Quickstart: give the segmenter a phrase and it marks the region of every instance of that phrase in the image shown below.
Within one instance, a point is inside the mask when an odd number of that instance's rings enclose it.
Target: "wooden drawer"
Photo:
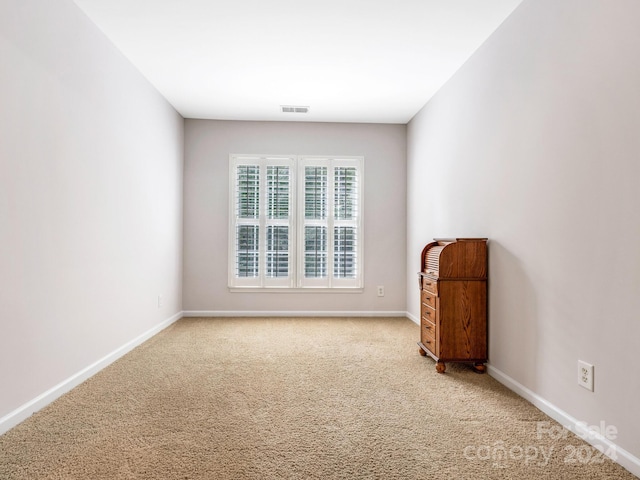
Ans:
[[[427,306],[429,306],[435,309],[436,307],[436,295],[433,293],[426,290],[422,290],[421,295],[421,299],[423,304]]]
[[[436,310],[426,305],[423,305],[421,312],[422,318],[426,321],[430,322],[434,324],[436,323]]]
[[[435,329],[435,325],[423,321],[421,328],[421,340],[424,346],[428,348],[432,353],[436,354]]]
[[[435,324],[427,320],[423,318],[421,325],[425,332],[427,334],[434,337],[435,339],[435,334],[436,328]]]
[[[421,285],[422,289],[430,292],[434,294],[437,294],[437,281],[431,278],[423,276]]]

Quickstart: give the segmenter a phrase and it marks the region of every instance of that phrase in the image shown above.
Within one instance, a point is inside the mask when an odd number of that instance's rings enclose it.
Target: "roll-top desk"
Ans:
[[[436,239],[425,246],[421,254],[420,289],[420,332],[419,353],[424,356],[428,355],[436,361],[436,370],[440,373],[445,373],[445,362],[468,362],[473,364],[475,370],[481,373],[485,371],[487,358],[487,281],[488,275],[487,238],[457,238],[455,239]]]

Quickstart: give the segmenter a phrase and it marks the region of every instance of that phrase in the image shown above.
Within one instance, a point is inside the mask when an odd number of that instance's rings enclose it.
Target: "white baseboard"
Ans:
[[[420,321],[418,317],[415,316],[408,312],[405,312],[406,317],[408,318],[418,325],[420,325]]]
[[[183,311],[183,317],[405,317],[408,313],[404,311]]]
[[[181,311],[152,328],[90,365],[6,415],[0,418],[0,435],[6,432],[58,398],[83,382],[107,366],[164,329],[175,322],[183,316]]]
[[[530,402],[540,410],[572,432],[612,458],[616,462],[622,466],[634,475],[640,477],[640,459],[617,445],[608,438],[602,435],[597,431],[589,429],[585,423],[580,421],[538,395],[493,366],[487,364],[487,371],[491,376],[511,390]]]

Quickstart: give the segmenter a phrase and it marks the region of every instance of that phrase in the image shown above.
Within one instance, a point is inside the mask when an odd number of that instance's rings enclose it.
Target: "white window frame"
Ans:
[[[336,157],[324,156],[258,155],[230,154],[229,159],[229,227],[228,288],[233,292],[263,291],[300,292],[362,292],[364,275],[363,268],[364,247],[363,216],[363,198],[364,156],[342,156]],[[236,187],[237,169],[238,165],[260,165],[260,185],[259,192],[260,212],[258,220],[259,232],[259,270],[258,277],[236,277],[236,226],[253,222],[237,218],[236,209],[238,194]],[[305,220],[304,204],[305,174],[305,166],[328,166],[327,209],[328,213],[326,221],[313,221]],[[287,165],[290,169],[290,179],[289,218],[275,221],[266,218],[267,204],[266,172],[268,166]],[[314,223],[326,225],[328,247],[327,258],[327,276],[322,278],[304,278],[304,253],[305,224]],[[350,220],[336,220],[334,213],[334,167],[355,167],[358,175],[357,184],[357,218]],[[269,278],[265,275],[266,269],[266,227],[270,224],[285,225],[289,227],[289,275],[285,277]],[[357,234],[356,246],[355,278],[339,278],[334,275],[334,227],[342,225],[353,226]]]

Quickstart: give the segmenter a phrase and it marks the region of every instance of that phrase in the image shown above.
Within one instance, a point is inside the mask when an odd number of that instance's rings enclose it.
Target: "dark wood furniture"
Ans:
[[[468,362],[473,364],[476,371],[483,373],[487,359],[487,283],[488,273],[487,238],[457,238],[455,239],[436,239],[424,247],[421,256],[421,270],[419,274],[421,303],[420,312],[420,332],[419,353],[424,356],[428,355],[436,361],[436,369],[440,374],[445,372],[445,362]]]

